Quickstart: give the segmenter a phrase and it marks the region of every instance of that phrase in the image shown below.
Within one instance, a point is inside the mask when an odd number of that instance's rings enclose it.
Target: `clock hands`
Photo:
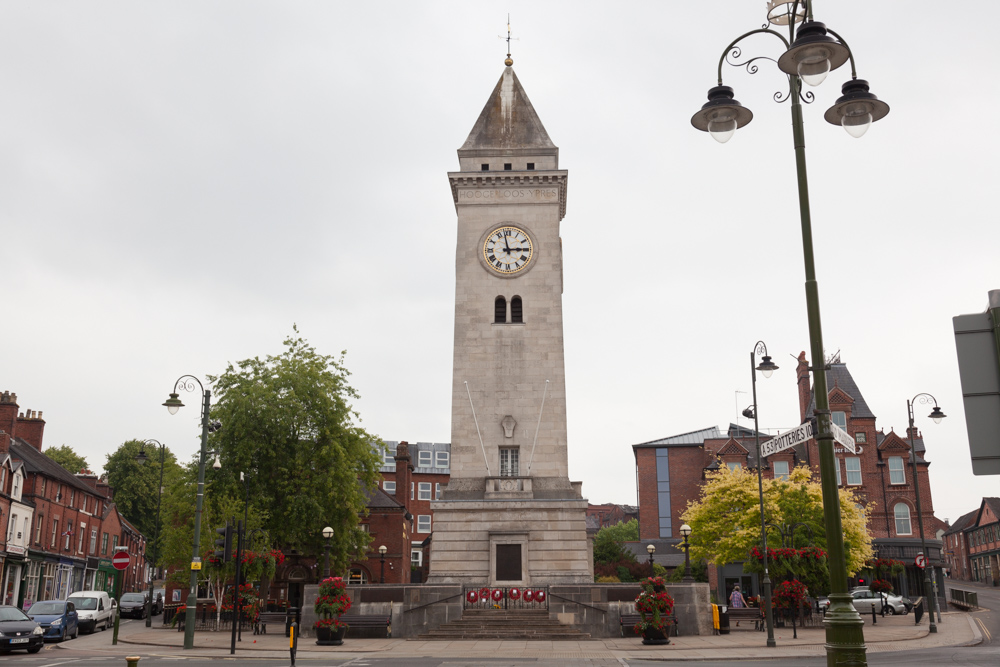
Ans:
[[[506,251],[508,254],[511,252],[510,246],[509,248],[508,238],[505,233],[504,237],[504,239]]]

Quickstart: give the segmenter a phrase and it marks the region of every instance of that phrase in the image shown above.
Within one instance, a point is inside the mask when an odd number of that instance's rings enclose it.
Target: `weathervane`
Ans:
[[[510,43],[512,39],[516,41],[519,39],[511,37],[510,21],[508,13],[507,26],[507,34],[506,38],[501,35],[497,37],[500,39],[506,39],[507,44],[507,56],[505,60],[505,65],[509,67],[512,66],[513,62],[510,51]]]

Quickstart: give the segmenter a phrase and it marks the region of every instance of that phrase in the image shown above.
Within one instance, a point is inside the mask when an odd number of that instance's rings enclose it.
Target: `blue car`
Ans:
[[[68,638],[76,638],[79,632],[78,614],[72,601],[58,600],[42,601],[34,603],[27,612],[29,617],[42,627],[44,639],[62,641]]]

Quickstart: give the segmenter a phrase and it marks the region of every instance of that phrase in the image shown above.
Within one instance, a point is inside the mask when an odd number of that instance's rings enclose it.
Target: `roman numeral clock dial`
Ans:
[[[491,231],[486,237],[482,248],[483,258],[486,264],[492,271],[504,275],[512,275],[523,271],[530,266],[534,253],[534,245],[528,233],[522,229],[514,226],[502,226]]]

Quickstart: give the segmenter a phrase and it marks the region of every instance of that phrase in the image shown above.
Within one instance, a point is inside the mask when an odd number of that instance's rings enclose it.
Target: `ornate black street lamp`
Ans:
[[[691,574],[689,555],[689,544],[688,539],[692,532],[692,528],[686,523],[679,528],[681,534],[684,538],[685,562],[685,568],[682,582],[687,583],[693,583],[694,580]]]
[[[160,517],[163,486],[163,478],[165,455],[165,445],[154,439],[143,440],[139,453],[136,457],[136,461],[141,465],[145,464],[148,459],[145,452],[145,444],[155,445],[159,450],[159,460],[160,470],[157,508],[155,525],[154,554],[151,560],[152,566],[149,582],[149,594],[146,603],[146,618],[145,623],[146,627],[151,627],[154,587],[153,578],[159,556]]]
[[[913,487],[916,500],[916,506],[921,545],[925,561],[923,569],[925,594],[928,598],[929,624],[929,633],[937,633],[937,628],[934,618],[934,613],[937,602],[930,575],[931,564],[930,555],[927,547],[922,518],[922,507],[920,491],[918,482],[916,454],[914,442],[914,413],[913,406],[918,400],[922,404],[935,403],[929,417],[938,425],[946,416],[939,407],[936,400],[932,395],[925,393],[919,393],[907,402],[909,428],[908,433],[910,448],[910,458],[913,480]]]
[[[656,548],[654,544],[650,543],[651,544],[647,544],[646,549],[648,553],[649,566],[650,572],[650,578],[655,576],[653,555],[654,555]]]
[[[385,583],[384,574],[385,559],[385,555],[387,551],[387,547],[385,545],[381,545],[378,549],[380,556],[380,583],[383,584]]]
[[[184,649],[194,649],[194,630],[196,619],[197,590],[199,569],[195,569],[195,562],[200,568],[200,529],[203,504],[205,469],[208,437],[209,433],[217,431],[222,426],[219,421],[210,421],[211,392],[204,387],[199,379],[191,375],[183,375],[175,382],[174,390],[163,404],[173,416],[184,405],[179,398],[178,391],[194,391],[196,384],[203,392],[202,411],[202,429],[199,461],[193,545],[193,555],[188,596],[186,601]],[[221,467],[217,454],[214,468]]]
[[[766,344],[762,341],[758,341],[751,352],[750,361],[752,380],[753,406],[743,411],[744,417],[753,417],[756,452],[761,527],[761,538],[763,550],[763,563],[764,575],[762,583],[765,601],[765,621],[767,632],[766,646],[771,647],[776,647],[773,626],[772,597],[772,583],[769,576],[769,569],[767,547],[766,521],[764,512],[762,482],[762,471],[764,464],[761,454],[758,419],[758,410],[756,388],[756,371],[760,371],[765,378],[769,378],[773,372],[779,368],[773,362],[767,352]],[[761,363],[755,366],[756,356],[761,356]]]
[[[751,121],[754,115],[734,99],[732,88],[723,85],[722,64],[745,67],[750,74],[757,73],[756,57],[744,62],[736,62],[742,55],[741,41],[751,35],[764,34],[773,36],[783,44],[784,52],[776,62],[787,76],[789,87],[787,95],[776,95],[776,102],[790,101],[806,283],[806,293],[814,392],[821,479],[830,569],[830,609],[825,617],[827,661],[830,666],[841,664],[867,665],[862,621],[847,591],[847,570],[835,466],[817,282],[815,272],[805,155],[805,145],[801,101],[811,103],[815,98],[811,92],[802,93],[802,84],[818,85],[829,72],[850,61],[853,78],[842,87],[843,94],[824,116],[828,122],[842,125],[853,137],[861,136],[871,123],[884,117],[890,109],[868,91],[868,83],[857,78],[853,52],[839,35],[813,19],[812,0],[772,0],[768,5],[768,26],[747,32],[729,44],[723,52],[718,65],[718,85],[708,92],[709,101],[691,119],[693,127],[710,133],[719,142],[728,141],[737,130]],[[788,26],[788,39],[770,26]]]
[[[326,541],[324,549],[325,553],[324,570],[324,579],[331,577],[329,558],[329,553],[331,546],[331,540],[334,534],[334,529],[328,525],[322,531],[322,535]]]

